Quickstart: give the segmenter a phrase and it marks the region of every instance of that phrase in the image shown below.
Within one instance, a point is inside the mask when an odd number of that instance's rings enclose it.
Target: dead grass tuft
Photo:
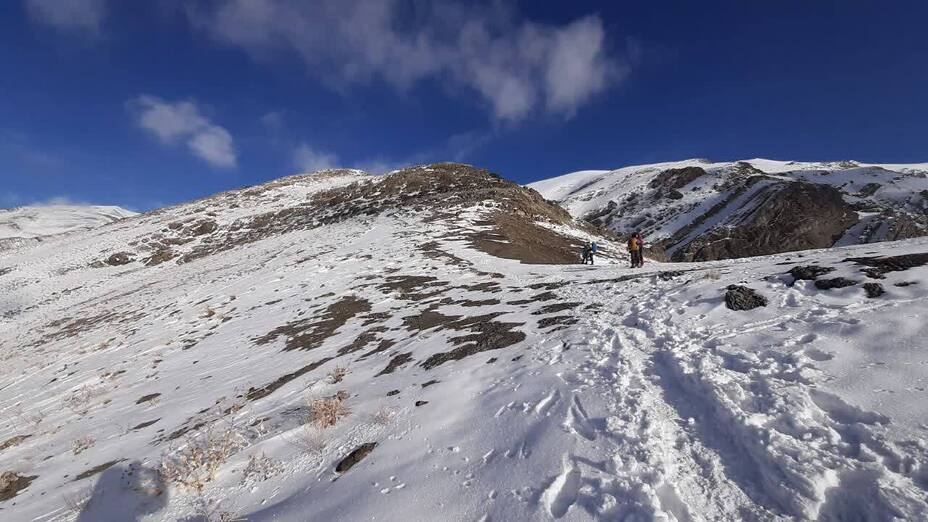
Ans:
[[[308,399],[308,404],[312,417],[312,422],[317,426],[321,428],[326,428],[334,426],[340,419],[351,414],[351,410],[347,403],[348,393],[344,391],[340,391],[333,396],[313,399]]]
[[[337,366],[328,374],[328,378],[331,384],[336,384],[341,382],[347,374],[347,367]]]
[[[93,446],[95,442],[95,439],[89,436],[85,436],[80,438],[76,439],[72,442],[72,453],[75,455],[79,455],[79,454]]]

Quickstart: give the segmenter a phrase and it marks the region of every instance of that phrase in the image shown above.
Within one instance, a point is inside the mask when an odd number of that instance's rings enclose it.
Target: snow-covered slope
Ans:
[[[0,249],[15,245],[32,243],[35,239],[95,228],[118,220],[136,215],[136,213],[116,206],[67,205],[54,204],[50,205],[27,206],[8,209],[0,209]]]
[[[0,414],[0,520],[171,520],[233,516],[261,520],[622,520],[923,519],[928,513],[927,360],[923,353],[928,295],[927,239],[700,264],[649,264],[642,270],[625,269],[619,246],[601,238],[605,256],[594,266],[551,263],[596,232],[576,226],[533,194],[462,165],[437,165],[371,178],[343,170],[288,179],[179,206],[0,256]],[[827,290],[785,274],[793,265],[835,267],[822,281],[843,275],[855,284]],[[723,297],[728,284],[748,285],[769,299],[767,306],[747,311],[728,310]],[[886,293],[868,299],[863,282],[880,282]],[[333,427],[319,424],[338,405],[342,410]]]
[[[811,163],[754,159],[734,162],[715,162],[695,160],[626,167],[612,171],[580,171],[529,185],[547,198],[562,203],[573,215],[607,227],[622,236],[638,230],[675,260],[699,260],[738,257],[837,245],[846,245],[916,237],[928,234],[928,164],[882,165],[842,162]]]

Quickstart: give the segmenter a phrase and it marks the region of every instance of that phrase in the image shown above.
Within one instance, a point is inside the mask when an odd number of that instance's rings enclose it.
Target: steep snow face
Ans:
[[[11,209],[0,209],[0,248],[28,242],[34,239],[94,228],[136,215],[136,213],[117,206],[48,205],[19,207]]]
[[[0,256],[0,475],[0,508],[4,520],[171,520],[232,515],[250,520],[602,520],[922,519],[928,514],[927,362],[922,349],[928,305],[927,239],[701,264],[647,264],[643,270],[627,269],[619,246],[576,226],[527,192],[468,168],[446,164],[375,179],[341,171],[289,179],[163,210]],[[594,265],[535,263],[536,241],[600,241],[603,255]],[[724,306],[727,285],[746,285],[768,298],[767,306],[737,313]],[[819,283],[786,275],[793,266],[819,264]],[[102,261],[121,251],[129,261],[112,265]]]
[[[583,171],[529,184],[547,198],[561,203],[575,216],[606,227],[621,235],[639,230],[670,258],[678,260],[736,257],[836,245],[847,245],[916,237],[928,234],[928,164],[880,165],[851,162],[806,163],[753,159],[744,161],[715,163],[707,160],[694,160],[627,167],[611,171]],[[842,198],[826,203],[791,207],[788,187],[798,182],[833,187]],[[739,243],[737,234],[751,228],[767,228],[770,246],[762,251],[750,251],[748,240]],[[782,222],[758,221],[757,211],[772,202],[783,206]],[[815,222],[824,223],[822,215],[827,215],[829,223],[841,223],[841,230],[819,230]],[[803,222],[809,226],[798,237],[792,227]],[[732,243],[725,248],[718,248],[721,242]],[[760,231],[750,231],[752,237]]]

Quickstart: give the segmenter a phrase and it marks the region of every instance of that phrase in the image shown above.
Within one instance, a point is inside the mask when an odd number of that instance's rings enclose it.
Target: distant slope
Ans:
[[[82,230],[89,230],[128,217],[136,215],[136,213],[116,206],[62,205],[39,205],[0,210],[0,248],[46,237]]]
[[[598,170],[577,172],[528,185],[549,199],[559,202],[574,216],[605,227],[623,236],[640,230],[656,249],[676,261],[722,259],[798,250],[912,238],[928,234],[928,164],[865,164],[851,161],[814,163],[756,159],[732,162],[693,160],[626,167],[612,171]]]

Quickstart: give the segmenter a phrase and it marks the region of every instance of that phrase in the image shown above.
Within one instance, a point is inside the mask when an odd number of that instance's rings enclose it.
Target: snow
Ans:
[[[10,209],[0,209],[0,250],[24,244],[30,244],[42,239],[67,233],[95,228],[122,219],[134,216],[137,213],[116,206],[62,205],[55,204],[19,207]]]
[[[482,226],[480,206],[438,220],[417,210],[367,215],[272,236],[189,262],[95,267],[93,263],[151,234],[167,234],[171,223],[210,216],[224,230],[245,217],[299,205],[322,189],[382,180],[337,173],[288,179],[261,191],[245,189],[3,253],[0,263],[0,444],[22,434],[29,437],[0,451],[0,468],[37,478],[11,500],[0,502],[0,519],[16,521],[172,520],[225,511],[250,520],[543,520],[924,519],[928,514],[928,360],[923,339],[928,338],[928,266],[918,266],[869,280],[849,258],[928,252],[928,238],[698,264],[647,263],[643,269],[626,269],[619,244],[601,244],[618,261],[592,266],[527,265],[475,251],[461,231]],[[180,428],[221,433],[232,427],[246,442],[222,464],[200,494],[161,481],[153,470],[188,444],[187,436],[169,437]],[[515,323],[524,340],[425,369],[423,361],[454,348],[453,339],[479,333],[494,322]],[[351,414],[325,430],[308,423],[307,401],[341,391],[347,391]],[[794,265],[835,266],[827,277],[852,277],[855,286],[824,291],[784,274]],[[316,342],[308,341],[331,306],[353,295],[369,305]],[[726,309],[723,295],[728,284],[745,284],[769,298],[768,306],[745,312]],[[478,326],[411,326],[433,313],[479,319]],[[368,456],[341,474],[334,468],[349,452],[370,441],[378,443]],[[292,336],[280,327],[317,325],[303,331],[302,349],[284,350]],[[861,283],[881,282],[887,293],[867,299]],[[217,240],[207,235],[176,247],[184,252]],[[383,375],[388,362],[407,352],[411,360]],[[254,392],[288,375],[291,379],[262,397]],[[434,241],[442,256],[423,256],[421,245]],[[576,321],[545,326],[539,322],[559,315]],[[74,441],[91,437],[91,447],[75,454]],[[329,376],[338,365],[348,370],[341,383]],[[584,240],[583,231],[545,225]],[[373,336],[356,351],[345,350],[366,334]],[[80,478],[81,474],[115,460],[111,468]],[[425,277],[414,289],[396,285]],[[577,185],[603,175],[584,173]],[[394,343],[373,354],[381,340]]]

